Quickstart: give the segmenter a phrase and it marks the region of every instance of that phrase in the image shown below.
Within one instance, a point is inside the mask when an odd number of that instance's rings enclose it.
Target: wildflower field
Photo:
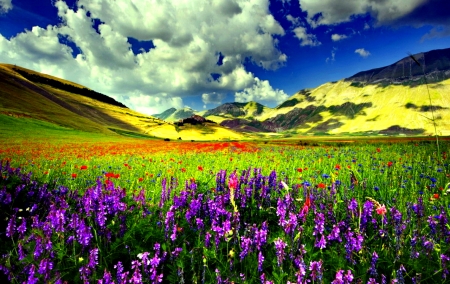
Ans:
[[[43,143],[3,143],[0,152],[0,277],[12,283],[319,283],[443,283],[449,281],[450,255],[449,192],[450,172],[448,153],[450,142],[441,141],[439,154],[435,142],[425,141],[311,144],[294,142],[278,143],[225,142],[221,143],[175,142],[130,139],[113,143],[108,141]]]

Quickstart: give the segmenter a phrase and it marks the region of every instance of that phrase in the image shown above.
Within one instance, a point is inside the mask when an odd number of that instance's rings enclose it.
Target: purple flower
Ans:
[[[48,280],[50,277],[50,272],[53,268],[53,262],[49,259],[46,258],[41,260],[38,271],[39,274],[44,275],[44,280]]]
[[[102,280],[103,282],[101,283],[108,284],[113,284],[114,282],[112,278],[112,276],[110,272],[108,272],[105,268],[104,273],[104,275]]]
[[[263,267],[264,257],[261,251],[259,251],[258,256],[258,271],[261,272]]]
[[[34,265],[32,264],[30,268],[29,267],[28,276],[27,283],[30,284],[34,284],[38,282],[38,278],[35,277],[35,271],[36,269]]]
[[[325,238],[323,234],[318,242],[316,237],[316,242],[315,247],[322,249],[325,249],[326,247],[326,243],[327,245]]]
[[[128,272],[124,272],[124,269],[122,263],[119,261],[114,267],[117,271],[117,282],[120,283],[126,283]]]
[[[18,253],[19,257],[18,258],[19,260],[23,260],[26,256],[24,252],[23,247],[21,243],[19,243],[18,246]]]
[[[278,266],[282,266],[281,265],[284,259],[285,254],[284,249],[286,248],[287,244],[280,238],[278,238],[278,239],[274,241],[276,250],[277,260]]]
[[[450,261],[450,257],[444,254],[441,254],[440,256],[441,260],[441,264],[443,269],[442,277],[443,279],[447,279],[448,274],[449,276],[448,264]]]
[[[26,219],[24,218],[22,218],[22,222],[21,224],[17,229],[17,230],[19,233],[22,238],[23,236],[26,231]]]
[[[92,269],[94,269],[97,264],[98,266],[98,248],[95,248],[90,251],[89,256],[88,267]]]
[[[311,272],[311,276],[314,281],[317,280],[320,282],[322,279],[322,267],[323,261],[321,260],[317,261],[311,261],[310,264],[309,269]]]
[[[16,230],[16,216],[15,214],[11,216],[8,222],[6,230],[6,236],[9,237],[13,237],[14,234]]]
[[[40,236],[37,236],[35,240],[35,249],[33,255],[35,260],[36,260],[40,257],[43,252],[42,239]]]
[[[317,213],[314,220],[315,224],[313,234],[315,236],[319,235],[323,233],[324,229],[325,218],[323,213]]]
[[[241,251],[239,255],[241,260],[243,260],[248,254],[251,250],[252,244],[253,244],[252,239],[244,236],[241,236]]]
[[[211,239],[210,241],[211,236],[210,232],[206,232],[205,237],[205,246],[206,248],[210,248],[211,246]]]
[[[377,277],[378,274],[376,268],[376,263],[378,259],[378,255],[375,250],[372,255],[371,266],[368,271],[369,275],[373,277]]]

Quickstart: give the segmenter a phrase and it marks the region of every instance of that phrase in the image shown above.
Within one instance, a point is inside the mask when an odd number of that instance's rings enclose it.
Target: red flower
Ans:
[[[86,170],[87,168],[87,166],[86,165],[82,165],[80,168],[80,170]]]
[[[201,171],[203,171],[203,167],[202,166],[198,166],[198,170]]]
[[[435,193],[437,194],[433,194],[433,198],[435,199],[439,199],[439,194]]]
[[[390,160],[387,164],[388,167],[391,167],[393,164],[392,160],[391,162]]]
[[[385,207],[385,205],[383,205],[377,208],[376,209],[376,213],[379,215],[384,215],[387,211]]]
[[[181,168],[181,170],[183,173],[187,171],[186,170],[185,168]]]
[[[382,151],[380,150],[382,149],[378,148],[376,150],[378,153]]]
[[[234,158],[230,158],[230,161],[234,160],[232,159]]]
[[[138,180],[140,182],[142,182],[144,180],[141,176]]]
[[[318,186],[318,188],[322,188],[322,189],[326,188],[326,185],[323,183],[319,183]]]
[[[341,168],[342,167],[338,164],[336,164],[335,168],[336,170],[340,170]]]
[[[300,172],[300,174],[303,170],[301,168],[297,168],[297,172]]]
[[[50,173],[47,171],[46,171],[42,174],[47,175]]]
[[[72,175],[72,178],[76,178],[77,176],[77,174],[76,173],[72,173],[71,177]]]

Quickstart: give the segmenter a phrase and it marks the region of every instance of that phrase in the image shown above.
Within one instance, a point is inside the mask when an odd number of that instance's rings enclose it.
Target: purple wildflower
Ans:
[[[311,276],[314,281],[317,280],[320,282],[321,282],[322,278],[322,267],[323,261],[321,260],[317,261],[311,261],[310,264],[309,269],[311,272]]]
[[[258,271],[260,272],[262,271],[264,259],[265,259],[261,251],[259,251],[258,256]]]
[[[29,267],[28,276],[27,283],[30,284],[34,284],[38,282],[38,278],[35,277],[35,271],[36,269],[34,265],[32,264],[30,268]]]
[[[280,238],[278,238],[278,239],[274,241],[276,250],[277,260],[278,266],[282,266],[281,265],[284,259],[285,254],[284,249],[286,248],[287,244]]]
[[[375,250],[372,255],[371,266],[368,271],[369,275],[373,277],[377,277],[378,274],[376,268],[376,263],[378,259],[378,255]]]
[[[38,271],[39,274],[44,275],[44,280],[48,280],[50,277],[50,272],[53,268],[53,262],[49,259],[46,258],[41,260]]]
[[[443,269],[442,277],[443,279],[447,279],[448,274],[449,276],[448,264],[450,261],[450,257],[444,254],[441,254],[440,256],[441,260],[441,264]]]

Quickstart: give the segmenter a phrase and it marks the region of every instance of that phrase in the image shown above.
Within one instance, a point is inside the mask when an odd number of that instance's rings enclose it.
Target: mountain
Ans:
[[[382,67],[360,72],[346,79],[348,81],[362,83],[378,83],[399,84],[421,80],[425,72],[428,82],[437,82],[448,79],[450,78],[450,48],[447,49],[433,50],[408,56],[388,66]]]
[[[434,135],[433,115],[439,135],[450,135],[450,57],[450,48],[425,52],[406,57],[389,66],[363,71],[343,80],[326,83],[315,88],[301,90],[273,109],[265,107],[254,116],[250,117],[242,108],[243,103],[228,103],[206,112],[205,117],[236,131],[250,133],[254,132],[279,133],[290,136],[295,135],[327,135],[331,134],[344,135]],[[422,70],[425,70],[426,81],[425,82]],[[432,104],[430,107],[430,96]]]
[[[124,105],[110,97],[75,83],[18,66],[7,64],[0,64],[0,139],[24,138],[28,139],[37,137],[46,138],[54,136],[71,139],[75,139],[79,137],[91,137],[96,135],[117,137],[124,136],[144,138],[161,138],[193,140],[241,139],[242,135],[231,130],[215,124],[199,125],[189,125],[182,129],[159,118],[139,113],[128,108]],[[169,117],[177,113],[173,112]],[[185,112],[190,112],[186,108]]]
[[[173,122],[188,118],[196,114],[198,114],[198,112],[189,107],[184,107],[186,108],[178,109],[174,108],[170,108],[160,114],[156,114],[152,116],[154,116],[164,120],[167,121]]]
[[[170,108],[166,110],[160,114],[155,114],[152,116],[159,118],[163,120],[165,120],[175,112],[178,110],[175,108]]]

